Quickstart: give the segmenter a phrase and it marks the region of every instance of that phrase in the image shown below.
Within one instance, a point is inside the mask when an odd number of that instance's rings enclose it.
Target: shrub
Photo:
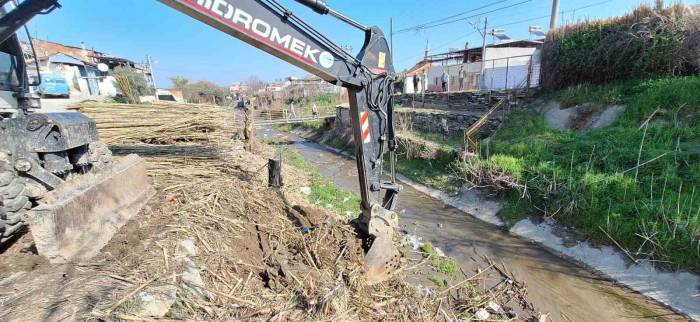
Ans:
[[[126,66],[120,66],[113,69],[110,73],[110,75],[116,78],[120,76],[126,77],[128,80],[129,86],[133,95],[137,97],[144,96],[153,95],[155,91],[147,82],[144,74],[130,67]],[[119,88],[118,84],[115,83],[115,87]]]
[[[555,89],[582,84],[598,84],[622,80],[678,75],[688,75],[696,73],[699,69],[700,37],[697,24],[699,15],[693,12],[685,5],[678,4],[665,8],[652,8],[643,4],[625,16],[604,20],[589,21],[560,28],[549,33],[543,46],[542,67],[542,87]]]

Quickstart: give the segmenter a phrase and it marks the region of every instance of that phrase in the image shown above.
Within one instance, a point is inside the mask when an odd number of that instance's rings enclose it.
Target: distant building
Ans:
[[[341,87],[332,84],[324,80],[317,76],[313,75],[308,75],[302,79],[289,77],[290,86],[296,86],[300,87],[305,88],[309,91],[313,91],[317,94],[331,94],[340,92]]]
[[[247,92],[249,90],[249,86],[245,84],[241,83],[237,84],[234,84],[229,87],[229,90],[230,94],[243,93]]]
[[[178,90],[170,89],[158,89],[157,92],[158,98],[160,101],[164,101],[185,102],[183,94],[183,92]]]
[[[404,93],[443,92],[494,90],[537,87],[539,83],[539,71],[542,41],[519,40],[497,44],[487,45],[485,52],[482,47],[470,48],[432,55],[426,50],[423,60],[407,71],[402,74]],[[482,77],[482,61],[483,63],[483,80]]]
[[[39,73],[49,73],[63,75],[67,80],[73,94],[81,96],[111,96],[116,95],[118,91],[114,85],[114,78],[108,74],[117,66],[128,66],[144,74],[148,84],[154,84],[152,75],[141,66],[128,59],[112,56],[101,52],[86,48],[84,44],[80,46],[71,46],[39,39],[33,39],[33,43],[39,65]],[[28,56],[29,68],[33,66],[35,57]],[[25,49],[25,53],[31,53],[30,47]],[[105,71],[98,69],[101,65]],[[22,44],[27,48],[29,44]]]

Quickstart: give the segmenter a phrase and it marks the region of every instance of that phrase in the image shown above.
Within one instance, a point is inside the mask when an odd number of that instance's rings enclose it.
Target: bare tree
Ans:
[[[245,81],[245,85],[248,87],[248,93],[246,94],[254,94],[258,92],[260,90],[265,88],[267,84],[260,79],[257,75],[252,75]]]

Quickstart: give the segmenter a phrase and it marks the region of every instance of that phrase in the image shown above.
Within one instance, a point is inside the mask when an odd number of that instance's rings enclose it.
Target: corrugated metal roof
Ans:
[[[85,63],[71,56],[64,54],[57,54],[50,57],[49,60],[50,63],[59,63],[73,65],[81,66],[85,66]]]

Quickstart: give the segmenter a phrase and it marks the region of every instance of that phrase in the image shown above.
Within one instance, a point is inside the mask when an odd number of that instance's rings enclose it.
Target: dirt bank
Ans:
[[[147,321],[156,318],[183,320],[265,320],[288,321],[311,320],[448,320],[469,319],[486,314],[495,319],[519,318],[537,318],[523,297],[525,291],[516,283],[500,285],[489,292],[481,288],[479,275],[452,271],[446,276],[439,275],[434,266],[448,260],[405,247],[402,271],[387,283],[371,286],[364,281],[362,274],[362,244],[352,224],[327,210],[311,204],[301,188],[310,185],[307,172],[284,165],[286,188],[278,190],[267,187],[266,162],[275,152],[262,146],[253,153],[244,150],[241,142],[230,139],[237,129],[226,127],[206,127],[207,135],[190,135],[193,127],[185,126],[173,130],[168,124],[179,120],[160,120],[153,114],[153,123],[161,126],[148,130],[134,131],[123,118],[121,128],[97,124],[117,155],[138,151],[149,161],[149,173],[155,181],[158,193],[140,215],[126,225],[94,259],[85,262],[54,265],[42,263],[39,256],[31,255],[31,247],[19,247],[24,265],[7,265],[18,261],[10,255],[0,257],[4,277],[0,282],[0,321],[46,321],[104,319]],[[210,117],[226,119],[231,116],[224,110],[200,109]],[[444,288],[440,289],[427,278],[438,275]],[[126,114],[119,117],[142,118],[138,113]],[[198,114],[197,106],[188,106],[190,113]]]

